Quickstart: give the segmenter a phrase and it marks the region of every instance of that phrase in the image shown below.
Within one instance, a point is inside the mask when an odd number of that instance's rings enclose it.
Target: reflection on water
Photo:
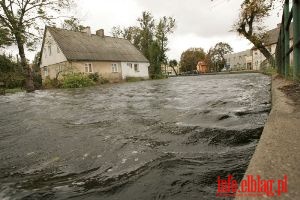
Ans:
[[[17,94],[0,97],[0,199],[172,199],[215,199],[217,176],[226,176],[231,173],[238,179],[242,178],[260,136],[270,108],[270,78],[259,74],[243,74],[238,75],[186,77],[172,78],[164,80],[108,85],[82,89],[37,91],[32,94]]]

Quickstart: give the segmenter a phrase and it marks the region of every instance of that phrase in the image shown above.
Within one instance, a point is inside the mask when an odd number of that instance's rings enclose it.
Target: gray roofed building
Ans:
[[[47,28],[68,60],[78,61],[82,60],[99,61],[118,61],[141,62],[148,62],[148,61],[141,52],[134,47],[129,41],[124,39],[111,37],[98,34],[92,34],[90,35],[83,32],[79,32],[50,27]]]
[[[266,32],[265,36],[264,41],[265,46],[269,46],[273,44],[277,44],[280,31],[280,28],[281,24],[277,24],[277,27]],[[290,28],[290,39],[294,38],[293,37],[293,26],[291,23]],[[255,47],[251,48],[254,49],[255,49]]]
[[[105,36],[103,28],[95,32],[97,34],[91,34],[90,27],[87,27],[83,32],[73,31],[51,27],[46,27],[42,46],[40,66],[42,69],[42,77],[44,81],[46,77],[52,79],[69,72],[92,73],[97,73],[113,82],[128,77],[134,77],[149,78],[149,71],[148,73],[149,62],[141,52],[132,44],[128,40],[124,39]]]

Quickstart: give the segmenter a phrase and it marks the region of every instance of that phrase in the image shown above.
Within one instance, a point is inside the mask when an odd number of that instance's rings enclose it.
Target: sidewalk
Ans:
[[[285,200],[288,199],[293,200],[300,199],[300,105],[295,103],[282,92],[279,88],[289,84],[289,82],[279,78],[273,78],[272,83],[272,109],[264,129],[260,140],[243,179],[246,179],[247,175],[252,175],[255,177],[260,174],[261,179],[272,179],[276,181],[283,178],[286,174],[288,178],[288,192],[283,194],[279,197],[236,197],[237,200],[244,199],[242,200],[251,199],[281,199]]]

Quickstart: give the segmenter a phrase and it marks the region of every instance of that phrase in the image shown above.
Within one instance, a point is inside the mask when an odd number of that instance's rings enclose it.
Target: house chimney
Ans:
[[[96,35],[102,37],[104,37],[104,29],[100,29],[96,31]]]
[[[83,32],[90,36],[91,36],[91,28],[89,26],[85,27],[82,31]]]

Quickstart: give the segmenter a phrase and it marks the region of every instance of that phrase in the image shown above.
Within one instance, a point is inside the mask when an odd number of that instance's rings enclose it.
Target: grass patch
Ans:
[[[262,71],[263,74],[270,76],[277,74],[277,69],[273,67],[269,66],[262,69]]]
[[[17,93],[19,92],[23,92],[25,91],[21,88],[14,88],[8,89],[4,88],[0,88],[0,95],[11,94]]]
[[[134,82],[143,81],[146,79],[139,77],[126,77],[126,82]]]

